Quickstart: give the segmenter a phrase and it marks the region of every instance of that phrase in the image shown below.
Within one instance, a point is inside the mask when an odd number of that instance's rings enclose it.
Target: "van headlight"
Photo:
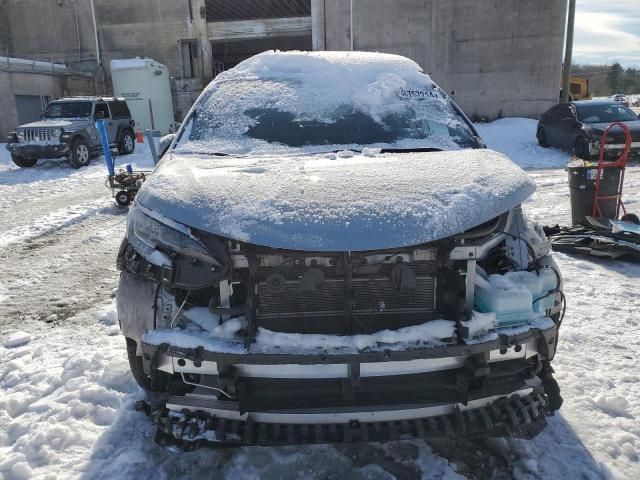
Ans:
[[[188,228],[176,223],[173,227],[159,221],[144,213],[140,206],[134,206],[129,213],[127,221],[127,239],[134,249],[153,265],[171,267],[171,257],[176,254],[220,267],[220,262],[213,258],[204,245],[192,236]]]

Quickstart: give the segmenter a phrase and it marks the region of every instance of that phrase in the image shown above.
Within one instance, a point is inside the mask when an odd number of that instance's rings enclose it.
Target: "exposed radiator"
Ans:
[[[354,330],[359,331],[371,331],[387,328],[397,328],[407,325],[422,323],[434,317],[436,309],[436,301],[435,262],[421,262],[421,265],[409,265],[416,275],[416,289],[399,289],[384,270],[373,276],[352,277],[350,290],[345,289],[345,279],[341,276],[328,277],[312,291],[304,291],[301,287],[301,281],[298,275],[288,275],[285,282],[276,289],[268,281],[259,281],[257,285],[258,303],[257,319],[259,325],[280,331],[291,331],[305,333],[349,333]]]

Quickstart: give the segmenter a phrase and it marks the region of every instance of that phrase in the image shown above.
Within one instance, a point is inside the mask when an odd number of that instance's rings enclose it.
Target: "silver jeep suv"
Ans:
[[[99,118],[104,118],[108,137],[111,148],[117,148],[120,154],[125,155],[133,153],[135,147],[134,136],[134,122],[124,99],[113,97],[72,97],[55,100],[49,103],[40,121],[22,125],[9,135],[6,147],[10,152],[14,163],[21,168],[34,167],[40,158],[57,158],[66,156],[75,169],[89,165],[92,155],[101,152],[101,141],[94,122]]]

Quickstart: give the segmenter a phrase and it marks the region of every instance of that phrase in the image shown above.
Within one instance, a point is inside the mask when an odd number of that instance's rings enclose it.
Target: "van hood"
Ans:
[[[447,152],[391,153],[366,156],[359,154],[347,158],[339,154],[231,158],[170,153],[161,161],[138,194],[136,202],[160,215],[190,227],[232,239],[275,248],[314,251],[358,251],[388,249],[430,242],[457,234],[490,220],[523,202],[535,191],[535,184],[529,176],[502,154],[489,150],[461,150]]]

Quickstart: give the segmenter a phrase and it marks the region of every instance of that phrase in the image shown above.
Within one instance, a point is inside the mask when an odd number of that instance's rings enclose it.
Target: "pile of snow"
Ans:
[[[333,351],[348,352],[371,351],[379,349],[397,350],[428,345],[442,345],[444,340],[453,338],[455,330],[455,323],[447,320],[435,320],[419,325],[406,327],[396,330],[384,330],[369,334],[346,336],[315,334],[300,334],[276,332],[263,328],[259,328],[256,338],[255,350],[260,351],[264,350],[269,351],[279,350],[289,352],[318,351]]]
[[[522,118],[503,118],[490,123],[479,123],[474,125],[488,147],[504,154],[517,164],[523,168],[554,168],[566,166],[569,159],[567,152],[552,148],[544,148],[537,144],[536,136],[537,126],[537,120]]]
[[[31,336],[28,332],[18,331],[9,335],[4,342],[4,348],[13,348],[21,346],[27,344],[31,340]]]

